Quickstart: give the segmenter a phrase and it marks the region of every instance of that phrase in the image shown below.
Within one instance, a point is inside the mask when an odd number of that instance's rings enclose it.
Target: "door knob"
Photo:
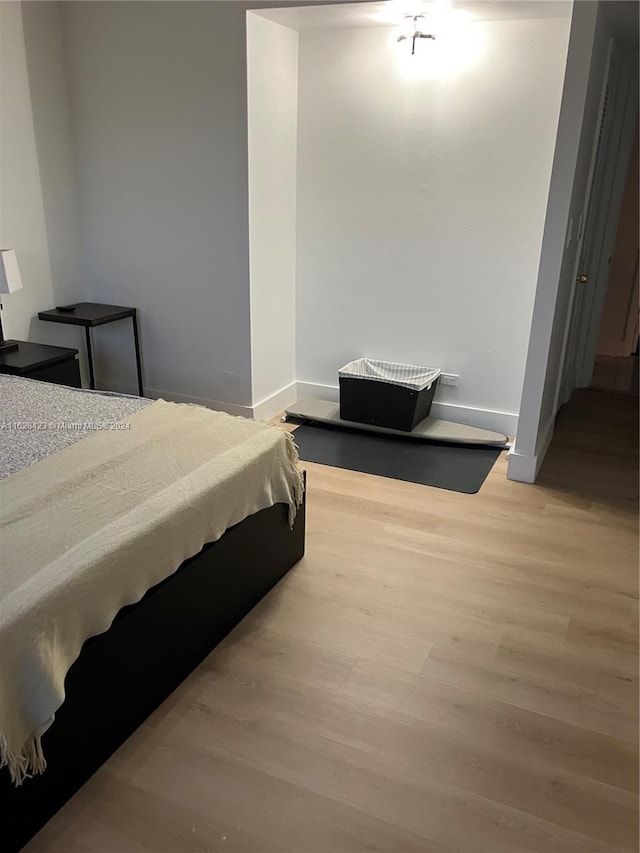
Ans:
[[[577,276],[577,281],[580,283],[587,283],[588,281],[588,275],[585,274],[581,274]]]

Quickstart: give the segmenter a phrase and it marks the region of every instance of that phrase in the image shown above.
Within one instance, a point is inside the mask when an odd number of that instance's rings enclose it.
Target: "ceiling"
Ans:
[[[369,27],[388,27],[397,22],[402,13],[402,0],[386,0],[386,2],[360,2],[356,3],[254,10],[259,15],[280,24],[299,31],[347,29]],[[570,17],[572,3],[568,0],[452,0],[452,8],[466,13],[469,19],[478,21]],[[637,5],[635,0],[627,5]]]

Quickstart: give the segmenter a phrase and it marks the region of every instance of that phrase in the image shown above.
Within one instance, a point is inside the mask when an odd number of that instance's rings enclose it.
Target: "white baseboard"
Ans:
[[[508,436],[515,436],[517,428],[518,417],[516,413],[503,412],[434,401],[431,408],[431,415],[440,419],[502,433]],[[337,386],[322,385],[305,382],[297,382],[297,399],[318,398],[333,401],[339,401],[339,390]]]
[[[528,483],[535,483],[541,466],[554,434],[555,416],[548,421],[537,442],[535,455],[517,452],[517,437],[514,449],[509,452],[507,459],[507,478],[511,480]]]
[[[502,433],[507,436],[515,436],[517,429],[518,417],[517,413],[499,411],[439,402],[434,400],[432,405],[431,412],[437,418]]]
[[[514,481],[529,483],[534,483],[541,463],[536,456],[521,454],[512,449],[507,456],[507,478]]]
[[[339,387],[303,382],[297,382],[289,385],[253,406],[243,405],[222,401],[177,394],[145,387],[145,397],[152,399],[163,399],[174,402],[193,403],[234,415],[263,420],[269,420],[297,401],[308,398],[318,398],[334,401],[339,399]],[[516,435],[517,414],[481,409],[434,401],[431,411],[433,416],[445,420],[500,432],[508,436]],[[98,387],[119,393],[137,396],[137,386],[115,382],[103,383],[98,380]]]
[[[297,401],[297,383],[294,382],[269,397],[254,405],[252,410],[254,418],[258,420],[268,420],[282,412],[288,407]]]
[[[253,418],[253,408],[249,406],[197,397],[162,391],[144,387],[144,397],[151,399],[162,399],[173,402],[182,403],[194,403],[218,411],[223,411],[236,416],[241,416],[249,418]],[[109,382],[108,386],[97,379],[98,390],[106,390],[137,396],[137,386],[114,382]]]
[[[298,381],[296,384],[297,394],[297,400],[316,398],[334,402],[339,401],[339,390],[338,386],[331,386]]]

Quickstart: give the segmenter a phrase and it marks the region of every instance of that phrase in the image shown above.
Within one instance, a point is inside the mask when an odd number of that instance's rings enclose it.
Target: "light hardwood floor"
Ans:
[[[200,853],[207,851],[319,853],[358,851],[496,853],[597,853],[637,850],[638,612],[637,402],[628,396],[580,392],[564,411],[537,486],[507,482],[504,453],[478,495],[470,496],[309,464],[307,556],[92,779],[27,847],[28,853]]]

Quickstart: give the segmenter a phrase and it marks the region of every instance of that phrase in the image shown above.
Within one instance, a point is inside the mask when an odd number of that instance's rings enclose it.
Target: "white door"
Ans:
[[[636,348],[638,316],[638,252],[640,229],[639,208],[639,185],[638,130],[636,124],[636,128],[614,249],[611,259],[609,280],[597,347],[597,354],[620,357],[629,356]]]
[[[591,381],[609,274],[609,262],[613,251],[637,112],[637,68],[632,60],[621,56],[614,44],[610,43],[601,101],[601,116],[593,150],[591,172],[581,219],[578,229],[578,246],[571,317],[566,337],[563,370],[556,394],[556,409],[569,398],[576,387],[588,387]]]
[[[602,197],[605,189],[605,181],[612,145],[613,108],[617,79],[619,75],[619,61],[612,41],[610,40],[600,103],[600,116],[593,148],[590,170],[582,212],[577,227],[577,248],[569,326],[566,335],[563,368],[559,385],[556,394],[556,409],[568,400],[577,385],[578,363],[587,314],[602,251],[603,211]]]

